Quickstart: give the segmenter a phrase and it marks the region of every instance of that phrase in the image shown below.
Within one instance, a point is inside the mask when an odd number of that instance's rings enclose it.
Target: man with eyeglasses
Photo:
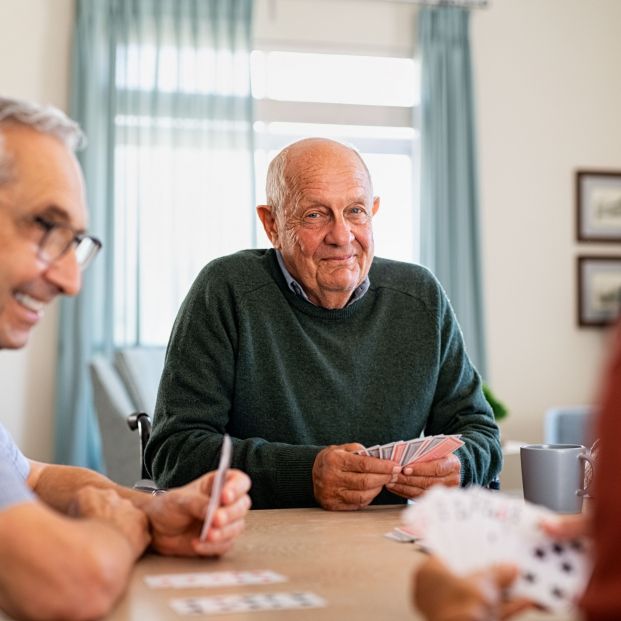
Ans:
[[[227,551],[241,531],[250,502],[247,492],[251,482],[241,471],[230,471],[222,491],[221,503],[205,542],[198,541],[215,473],[210,473],[181,488],[159,495],[149,495],[123,488],[95,472],[75,467],[50,465],[27,460],[0,423],[0,609],[19,619],[93,619],[105,615],[125,588],[132,565],[149,544],[160,553],[179,555],[216,556]],[[25,346],[31,330],[42,318],[45,307],[59,295],[76,295],[81,287],[81,273],[101,248],[101,242],[86,233],[86,210],[82,173],[72,150],[82,141],[81,130],[60,111],[0,97],[0,348],[16,349]]]

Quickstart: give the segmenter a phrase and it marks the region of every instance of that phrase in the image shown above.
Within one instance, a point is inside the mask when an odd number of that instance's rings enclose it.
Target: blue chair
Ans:
[[[590,448],[593,441],[591,427],[591,421],[592,407],[588,406],[563,406],[561,407],[554,407],[547,410],[544,419],[544,443],[549,444],[580,444]]]

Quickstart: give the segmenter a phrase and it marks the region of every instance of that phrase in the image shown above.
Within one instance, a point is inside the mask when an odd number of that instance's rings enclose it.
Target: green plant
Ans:
[[[508,410],[504,403],[498,400],[488,385],[484,383],[482,387],[484,395],[486,399],[492,408],[495,420],[498,421],[506,418],[508,414]]]

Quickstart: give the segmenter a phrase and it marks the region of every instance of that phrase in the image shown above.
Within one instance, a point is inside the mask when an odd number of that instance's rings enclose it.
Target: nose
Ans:
[[[75,296],[79,291],[81,287],[81,271],[77,262],[75,252],[72,250],[51,263],[45,273],[46,279],[57,287],[64,295]]]
[[[350,223],[341,214],[332,220],[325,239],[326,243],[341,246],[347,246],[354,238]]]

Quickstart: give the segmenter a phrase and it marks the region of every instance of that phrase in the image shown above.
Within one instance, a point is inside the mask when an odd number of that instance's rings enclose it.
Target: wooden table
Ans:
[[[414,544],[397,543],[383,536],[399,523],[402,507],[373,507],[359,512],[328,512],[318,509],[301,509],[250,511],[246,531],[229,554],[218,560],[166,558],[149,554],[136,565],[128,591],[109,619],[113,621],[159,621],[184,619],[169,608],[169,600],[178,597],[288,591],[311,591],[324,598],[328,606],[319,609],[271,611],[221,615],[213,617],[230,621],[299,621],[351,620],[360,621],[414,621],[419,618],[409,602],[412,570],[423,557]],[[144,576],[165,573],[251,569],[269,569],[287,576],[288,582],[258,586],[228,587],[209,589],[149,589],[144,582]],[[569,619],[542,613],[532,613],[518,617],[520,621]]]

